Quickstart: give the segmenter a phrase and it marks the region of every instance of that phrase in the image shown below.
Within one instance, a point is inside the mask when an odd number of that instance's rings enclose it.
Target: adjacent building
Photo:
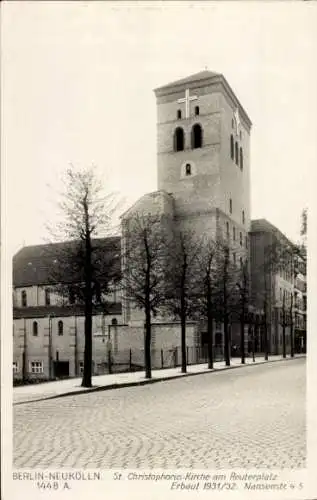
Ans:
[[[256,309],[260,310],[262,314],[266,316],[268,344],[268,350],[273,354],[283,353],[283,329],[285,332],[287,353],[290,351],[292,338],[294,339],[294,348],[298,351],[305,348],[306,336],[305,332],[306,326],[306,268],[304,255],[299,248],[292,242],[278,229],[265,219],[258,219],[251,222],[250,240],[251,288],[252,303]]]

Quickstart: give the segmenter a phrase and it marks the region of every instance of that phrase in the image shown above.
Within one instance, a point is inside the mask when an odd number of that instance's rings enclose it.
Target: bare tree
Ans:
[[[165,230],[166,226],[162,216],[158,215],[140,213],[136,213],[123,221],[123,288],[125,292],[125,300],[129,302],[131,306],[143,311],[145,316],[145,335],[144,339],[145,373],[146,378],[151,378],[151,317],[156,315],[165,302],[165,291],[167,255],[167,235]]]
[[[51,270],[52,279],[58,292],[73,302],[79,302],[84,304],[85,331],[84,369],[82,383],[82,387],[92,387],[92,318],[94,304],[101,304],[114,283],[118,283],[120,272],[118,265],[120,261],[118,239],[114,238],[107,239],[107,252],[105,249],[104,240],[96,237],[100,235],[108,234],[111,229],[115,212],[118,208],[117,195],[113,194],[103,195],[103,188],[94,167],[89,167],[82,169],[71,168],[66,169],[64,183],[64,191],[60,196],[60,200],[58,204],[60,218],[59,222],[49,229],[54,239],[65,242],[59,246],[57,254],[55,252],[56,266]]]
[[[192,316],[197,305],[196,298],[197,277],[198,267],[198,256],[201,249],[201,243],[193,231],[175,231],[174,241],[169,247],[169,256],[170,254],[169,269],[167,280],[168,288],[166,297],[167,301],[166,303],[168,308],[175,316],[180,318],[181,324],[181,369],[184,374],[187,370],[186,349],[186,327],[187,319]]]
[[[216,308],[215,293],[218,289],[217,274],[217,245],[215,241],[211,240],[203,241],[203,245],[199,257],[199,264],[201,275],[200,284],[201,282],[201,289],[198,297],[199,311],[202,316],[207,319],[207,335],[208,357],[208,368],[213,370],[213,324],[215,317]]]
[[[247,259],[242,262],[241,268],[238,274],[237,288],[238,288],[239,295],[237,303],[238,307],[240,323],[240,343],[241,363],[244,364],[245,362],[245,324],[248,317],[248,311],[250,303],[250,286],[249,265]]]

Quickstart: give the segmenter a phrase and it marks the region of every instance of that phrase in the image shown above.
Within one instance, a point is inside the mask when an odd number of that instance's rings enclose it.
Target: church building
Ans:
[[[230,254],[233,263],[239,266],[248,258],[248,235],[250,228],[250,140],[251,120],[223,75],[207,71],[203,71],[161,87],[155,90],[157,105],[157,175],[158,191],[145,195],[122,216],[123,227],[136,213],[159,213],[169,219],[177,231],[190,231],[196,234],[197,238],[206,237],[215,241],[222,240],[229,242]],[[144,313],[132,308],[130,304],[123,306],[123,317],[126,324],[141,325],[144,320]],[[196,337],[188,332],[186,341],[200,344],[199,334],[196,330]],[[174,343],[179,340],[177,324],[175,331],[176,339],[169,332],[169,342]],[[159,342],[158,334],[155,342]],[[123,246],[125,237],[123,232]]]

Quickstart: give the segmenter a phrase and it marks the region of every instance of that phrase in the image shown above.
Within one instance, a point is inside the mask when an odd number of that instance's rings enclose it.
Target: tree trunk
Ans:
[[[209,289],[208,291],[207,304],[207,328],[208,350],[208,367],[209,369],[213,369],[213,317],[211,307],[211,293]]]
[[[243,303],[242,310],[242,311],[240,319],[240,343],[241,359],[241,363],[244,364],[245,364],[245,318],[244,305]]]
[[[227,312],[225,312],[224,317],[224,348],[225,360],[226,366],[230,366],[230,354],[229,329],[229,325],[228,316]]]
[[[283,358],[286,358],[286,323],[285,304],[285,291],[284,289],[283,296],[283,302],[282,319],[283,323],[282,324],[282,334],[283,352]]]
[[[182,356],[181,365],[181,371],[182,373],[186,373],[187,369],[186,350],[186,313],[184,301],[182,299],[181,323],[181,352]]]
[[[290,335],[291,353],[291,357],[294,357],[294,332],[293,313],[293,293],[291,296],[290,319]]]
[[[150,306],[148,305],[147,304],[145,314],[146,312],[145,333],[145,377],[149,379],[153,378],[152,377],[151,370],[151,315]]]
[[[85,328],[84,326],[85,332],[85,340],[84,361],[84,368],[82,384],[80,384],[84,387],[92,387],[92,308],[91,301],[87,300],[85,303]]]
[[[86,228],[85,251],[85,302],[84,306],[85,324],[84,328],[85,332],[84,368],[82,386],[85,387],[92,387],[92,255],[90,234],[88,228],[88,213],[86,213]]]

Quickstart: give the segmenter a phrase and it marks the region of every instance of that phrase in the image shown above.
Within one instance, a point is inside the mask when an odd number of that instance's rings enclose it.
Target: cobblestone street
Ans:
[[[129,468],[241,468],[261,467],[266,468],[300,468],[305,466],[306,452],[305,415],[306,364],[304,358],[282,362],[277,362],[185,378],[137,387],[132,387],[66,397],[14,406],[14,466],[33,468]]]

